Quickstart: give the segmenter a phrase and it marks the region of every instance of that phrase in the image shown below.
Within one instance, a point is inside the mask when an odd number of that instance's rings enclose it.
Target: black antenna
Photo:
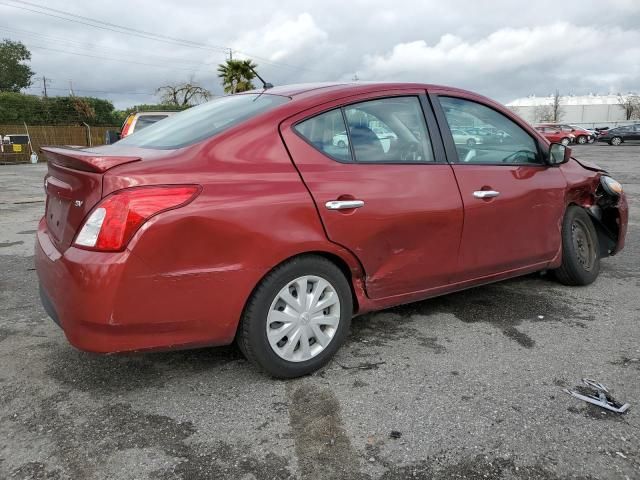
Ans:
[[[251,70],[262,83],[263,85],[263,89],[266,90],[274,87],[273,84],[266,82],[257,72],[248,62],[247,64],[248,68]]]

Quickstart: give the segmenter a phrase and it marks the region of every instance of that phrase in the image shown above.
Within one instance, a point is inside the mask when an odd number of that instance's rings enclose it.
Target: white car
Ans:
[[[461,129],[452,128],[451,131],[455,144],[464,144],[468,146],[472,146],[483,143],[482,137],[473,134],[468,132]]]
[[[380,141],[382,145],[384,151],[386,154],[389,150],[391,145],[391,140],[397,140],[397,135],[393,132],[384,128],[380,127],[372,127],[371,129],[376,135]],[[341,148],[346,148],[348,145],[348,137],[346,131],[344,131],[333,136],[332,142],[334,146]]]

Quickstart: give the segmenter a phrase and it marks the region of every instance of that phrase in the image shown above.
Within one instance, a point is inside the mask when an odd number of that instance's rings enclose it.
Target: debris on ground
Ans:
[[[563,391],[579,399],[616,413],[623,413],[629,409],[629,403],[621,404],[614,399],[609,391],[604,385],[593,380],[584,378],[582,381],[585,386],[579,386],[572,390],[564,389]]]
[[[389,438],[398,439],[402,437],[402,432],[394,430],[392,430],[389,435],[391,437]]]

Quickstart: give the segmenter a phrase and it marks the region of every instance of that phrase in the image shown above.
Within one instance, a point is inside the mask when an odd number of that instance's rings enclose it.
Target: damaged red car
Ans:
[[[538,131],[500,104],[468,91],[434,85],[354,83],[293,85],[223,97],[185,111],[108,146],[84,149],[44,148],[48,161],[46,212],[38,227],[35,258],[43,305],[73,345],[82,350],[105,353],[232,344],[235,340],[248,359],[273,377],[294,377],[312,372],[326,363],[346,339],[352,316],[545,269],[566,285],[586,285],[597,279],[601,259],[622,250],[627,226],[627,205],[621,185],[600,168],[573,158],[567,146],[549,143]],[[470,145],[455,143],[451,131],[482,128],[503,132],[500,141]]]

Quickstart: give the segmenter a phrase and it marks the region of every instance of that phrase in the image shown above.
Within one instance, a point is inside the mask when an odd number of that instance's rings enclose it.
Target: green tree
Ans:
[[[18,92],[22,89],[30,86],[32,77],[35,73],[24,62],[31,60],[31,54],[24,44],[5,39],[0,44],[0,92]]]
[[[252,81],[255,77],[255,73],[251,70],[257,68],[258,65],[247,59],[248,60],[227,60],[224,64],[220,64],[218,68],[218,77],[221,78],[224,92],[232,94],[250,90],[255,88]]]

